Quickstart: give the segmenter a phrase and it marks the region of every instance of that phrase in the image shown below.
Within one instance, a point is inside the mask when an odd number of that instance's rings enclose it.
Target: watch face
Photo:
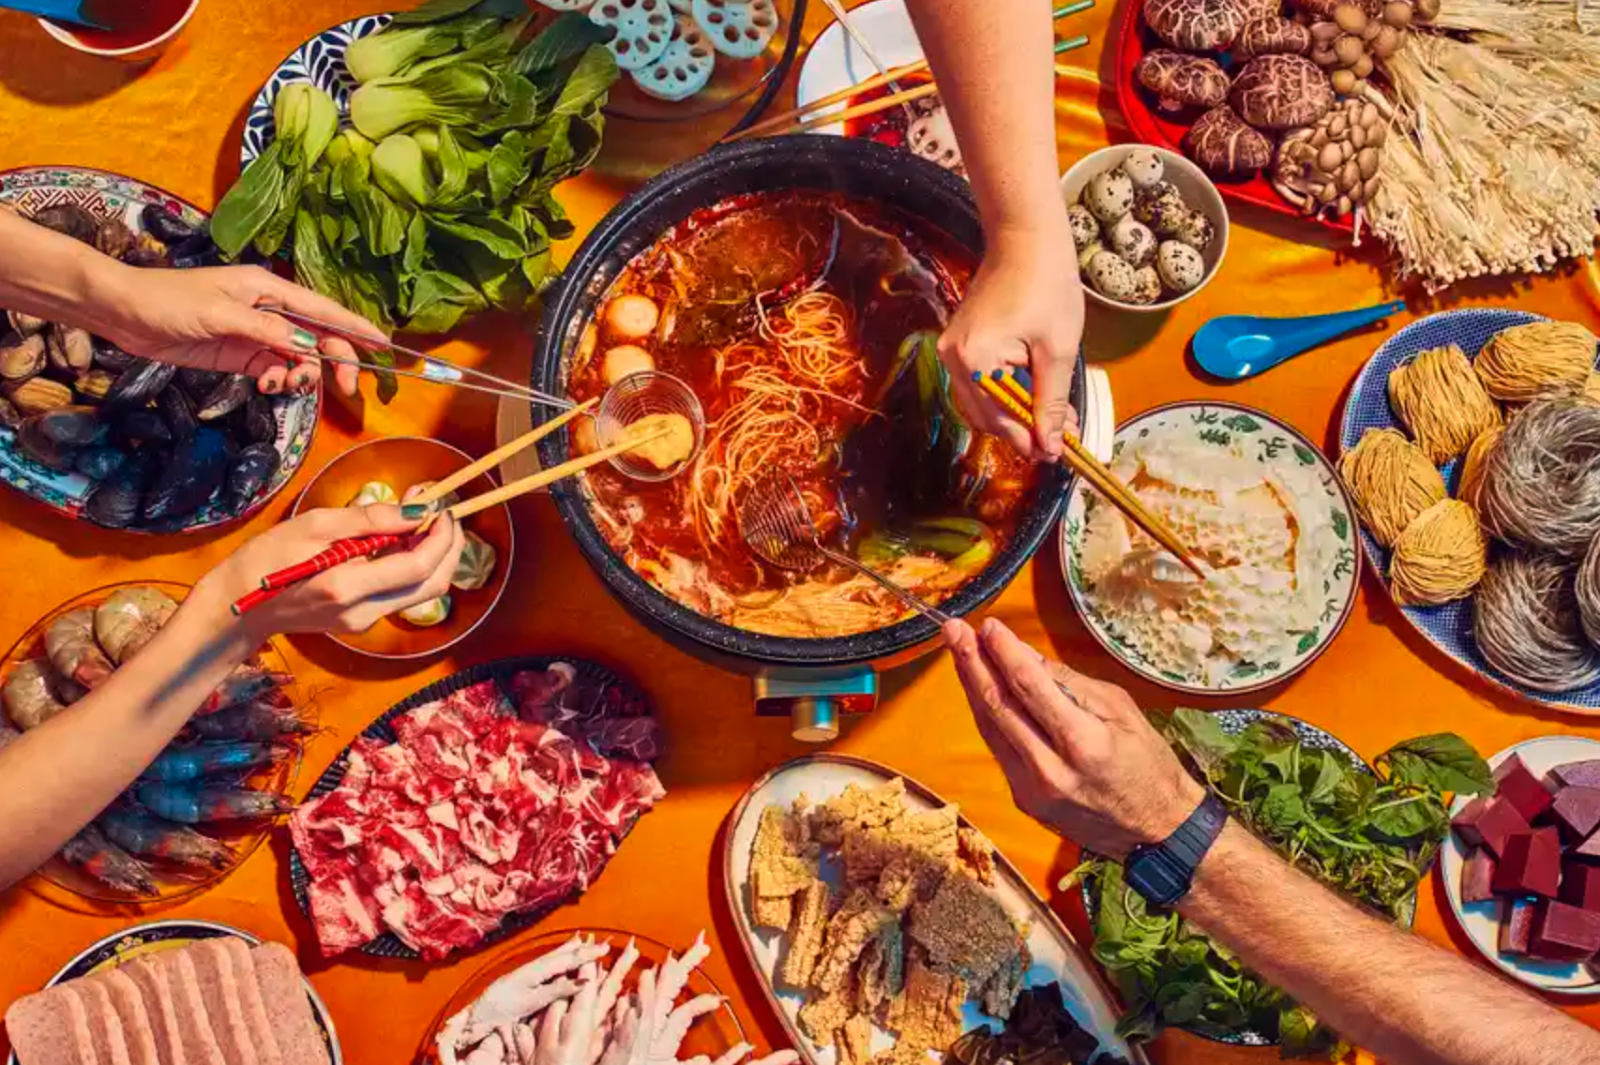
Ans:
[[[1157,848],[1139,848],[1130,856],[1125,868],[1126,881],[1149,902],[1157,906],[1169,906],[1182,898],[1189,888],[1192,874],[1162,849]]]

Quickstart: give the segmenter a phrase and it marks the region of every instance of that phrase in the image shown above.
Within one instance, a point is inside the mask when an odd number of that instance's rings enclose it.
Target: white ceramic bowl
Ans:
[[[1084,279],[1084,290],[1090,299],[1108,307],[1135,312],[1157,312],[1169,309],[1191,298],[1204,289],[1218,271],[1227,250],[1229,235],[1229,218],[1223,199],[1214,184],[1197,165],[1177,153],[1149,145],[1126,144],[1110,146],[1093,152],[1076,162],[1061,178],[1060,185],[1064,201],[1069,205],[1077,202],[1084,188],[1093,177],[1118,165],[1132,151],[1142,149],[1153,151],[1163,162],[1165,179],[1176,187],[1187,204],[1207,217],[1213,224],[1216,234],[1210,245],[1202,254],[1205,273],[1200,283],[1185,293],[1163,301],[1147,304],[1136,304],[1115,300],[1098,292]]]
[[[186,27],[200,4],[200,0],[191,0],[175,23],[150,39],[117,46],[107,46],[97,43],[100,35],[94,31],[77,32],[70,26],[44,18],[37,20],[43,29],[57,41],[84,54],[115,59],[126,62],[143,62],[159,56]]]

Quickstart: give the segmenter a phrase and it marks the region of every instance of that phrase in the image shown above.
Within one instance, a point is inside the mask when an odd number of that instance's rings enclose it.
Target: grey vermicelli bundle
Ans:
[[[1395,429],[1372,429],[1365,432],[1355,447],[1341,457],[1339,472],[1356,506],[1363,524],[1382,546],[1392,547],[1405,528],[1422,513],[1446,497],[1447,491],[1441,474],[1420,448]]]
[[[1491,534],[1515,546],[1551,552],[1574,561],[1586,554],[1600,526],[1600,406],[1582,399],[1561,397],[1540,400],[1528,405],[1509,422],[1500,441],[1486,456],[1476,502],[1484,525]]]
[[[1478,497],[1482,482],[1485,461],[1504,433],[1504,425],[1499,425],[1484,431],[1470,445],[1464,458],[1456,496],[1476,508],[1478,507]]]
[[[1574,589],[1582,627],[1591,645],[1600,648],[1600,536],[1597,536],[1580,566],[1575,579]]]
[[[1391,591],[1400,605],[1436,606],[1469,596],[1484,576],[1489,545],[1481,528],[1476,511],[1467,503],[1454,499],[1443,499],[1429,508],[1408,525],[1395,542],[1390,564]]]
[[[1537,691],[1560,692],[1588,686],[1600,679],[1600,655],[1584,636],[1574,586],[1574,568],[1569,561],[1548,555],[1511,550],[1497,554],[1474,595],[1474,633],[1478,648],[1492,667],[1523,686]]]
[[[1492,337],[1472,364],[1487,392],[1496,399],[1514,403],[1526,402],[1548,395],[1576,395],[1583,392],[1594,369],[1596,338],[1587,328],[1577,322],[1543,321],[1508,328]]]
[[[1479,434],[1503,421],[1500,409],[1486,391],[1463,351],[1454,344],[1424,351],[1392,371],[1387,384],[1391,404],[1427,456],[1434,464],[1445,464],[1466,449]]]

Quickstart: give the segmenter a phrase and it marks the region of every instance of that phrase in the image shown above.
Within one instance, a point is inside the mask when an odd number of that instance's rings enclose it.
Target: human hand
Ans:
[[[975,428],[1001,437],[1020,453],[1039,461],[1059,459],[1063,451],[1062,434],[1079,428],[1070,397],[1084,321],[1084,302],[1073,240],[1064,211],[1035,230],[990,233],[988,252],[965,298],[940,340],[940,356],[951,373],[954,395],[964,415]],[[1035,432],[1010,417],[972,382],[972,373],[1019,366],[1028,367],[1033,380]]]
[[[182,270],[122,268],[98,311],[94,330],[132,354],[180,365],[257,377],[261,392],[309,391],[321,370],[318,353],[353,361],[357,357],[353,346],[343,338],[311,330],[270,312],[269,307],[280,307],[328,321],[351,331],[374,337],[385,335],[376,326],[333,301],[252,265]],[[334,375],[340,390],[352,396],[357,392],[358,370],[354,365],[336,365]]]
[[[1053,830],[1097,852],[1121,859],[1137,845],[1162,841],[1190,816],[1205,793],[1124,690],[1045,659],[993,618],[983,622],[981,636],[960,620],[949,622],[943,630],[981,734],[1002,765],[1018,807]]]
[[[242,627],[252,647],[274,633],[366,631],[380,618],[447,593],[465,540],[460,525],[447,514],[441,514],[430,530],[402,549],[375,558],[351,560],[294,586],[237,619],[231,616],[231,604],[257,587],[268,574],[310,559],[341,539],[387,533],[415,531],[420,521],[403,519],[398,506],[375,506],[312,510],[253,539],[201,579],[192,598],[226,617],[228,624]]]

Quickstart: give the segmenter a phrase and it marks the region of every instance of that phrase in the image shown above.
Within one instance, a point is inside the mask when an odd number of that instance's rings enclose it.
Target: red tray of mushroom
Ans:
[[[1145,0],[1125,0],[1119,22],[1115,88],[1118,106],[1134,136],[1140,141],[1186,154],[1182,143],[1185,135],[1196,122],[1199,112],[1193,109],[1170,112],[1156,106],[1156,97],[1141,86],[1134,72],[1140,61],[1150,50],[1166,47],[1148,27],[1144,19]],[[1353,228],[1352,216],[1310,218],[1276,191],[1259,168],[1243,179],[1231,179],[1212,174],[1214,180],[1223,197],[1260,206],[1279,213],[1316,222],[1330,229],[1349,233]],[[1188,0],[1193,4],[1196,19],[1204,18],[1208,0]],[[1219,60],[1226,69],[1231,65],[1231,56],[1224,54]]]

